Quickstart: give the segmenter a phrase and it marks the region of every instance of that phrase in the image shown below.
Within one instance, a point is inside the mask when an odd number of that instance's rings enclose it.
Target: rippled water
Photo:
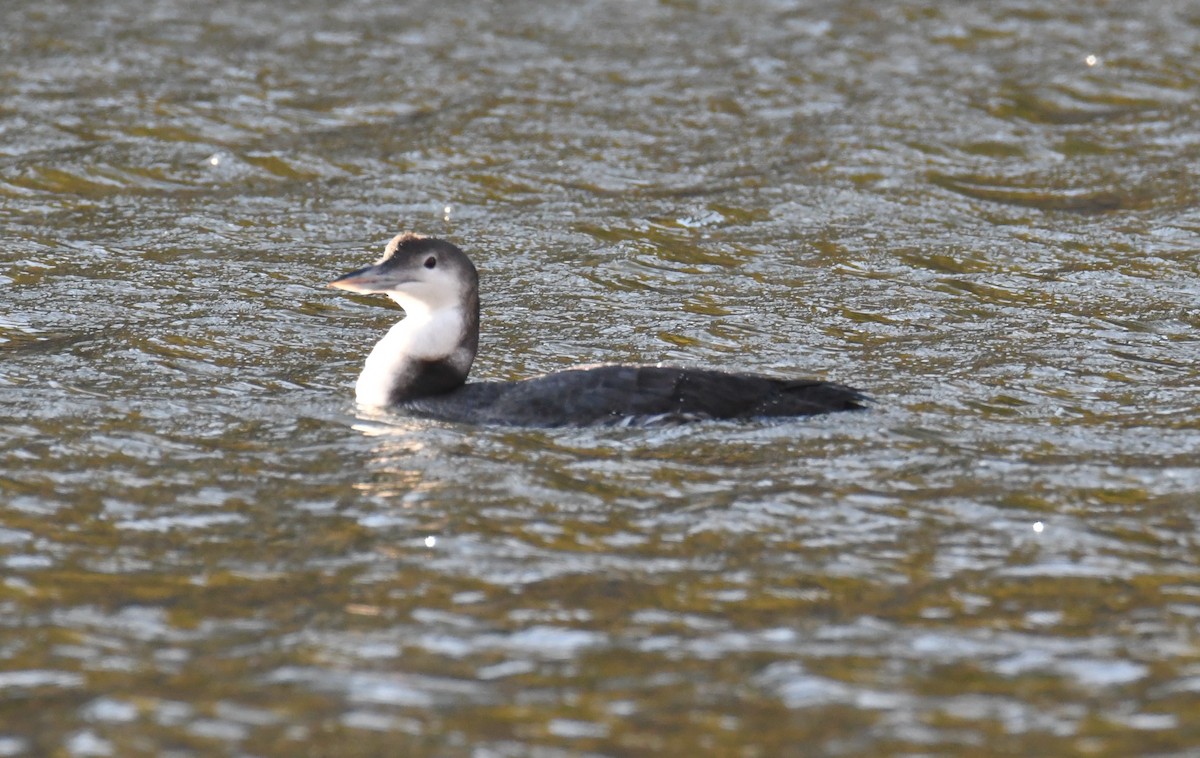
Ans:
[[[451,3],[89,3],[67,0],[0,8],[0,415],[0,755],[909,755],[1190,754],[1200,748],[1200,369],[1199,165],[1200,14],[1192,3],[709,2]],[[801,421],[652,430],[494,430],[356,413],[350,386],[368,348],[400,314],[384,301],[324,290],[324,282],[371,259],[400,228],[448,236],[473,254],[484,277],[484,330],[476,377],[517,378],[580,362],[661,361],[824,377],[862,386],[879,400],[871,412]]]

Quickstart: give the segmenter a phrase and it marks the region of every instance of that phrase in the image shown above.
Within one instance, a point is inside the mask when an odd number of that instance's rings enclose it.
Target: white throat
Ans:
[[[407,316],[392,327],[375,346],[367,358],[356,384],[356,401],[362,405],[385,406],[394,401],[396,390],[410,380],[421,363],[446,362],[466,375],[474,356],[474,351],[463,344],[467,325],[466,314],[460,304],[438,304],[442,307],[431,308],[425,303],[402,293],[388,292],[389,296],[404,308]]]

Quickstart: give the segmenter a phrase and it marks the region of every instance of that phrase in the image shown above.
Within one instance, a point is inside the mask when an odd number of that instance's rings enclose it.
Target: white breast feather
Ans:
[[[436,361],[450,359],[459,362],[459,357],[455,353],[462,335],[465,320],[461,308],[445,308],[433,311],[424,311],[414,308],[407,317],[392,327],[371,351],[356,384],[356,398],[359,404],[381,406],[389,404],[397,379],[404,375],[408,363],[415,361]]]

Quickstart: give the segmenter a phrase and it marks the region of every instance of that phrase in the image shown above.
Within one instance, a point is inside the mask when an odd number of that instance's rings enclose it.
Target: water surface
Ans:
[[[65,0],[0,9],[0,564],[0,755],[1167,755],[1200,750],[1200,419],[1200,266],[1196,259],[1200,14],[1189,4],[659,2],[507,3],[87,3]],[[356,410],[350,387],[367,349],[400,314],[386,302],[323,289],[325,282],[370,260],[399,229],[448,236],[474,256],[484,278],[484,331],[476,377],[518,378],[582,362],[659,361],[835,379],[868,389],[879,401],[870,412],[800,421],[639,430],[520,430],[448,426]]]

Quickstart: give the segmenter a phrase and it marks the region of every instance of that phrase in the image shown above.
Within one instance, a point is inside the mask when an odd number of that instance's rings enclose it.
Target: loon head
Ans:
[[[330,282],[329,286],[354,292],[386,294],[405,310],[409,316],[456,308],[467,309],[478,302],[478,273],[469,258],[455,245],[442,240],[408,232],[395,236],[387,245],[383,255],[373,265],[358,269]]]
[[[331,282],[328,286],[354,292],[386,294],[404,310],[407,317],[393,327],[371,352],[356,386],[358,402],[369,405],[385,405],[451,390],[465,381],[478,346],[478,273],[470,260],[457,246],[442,240],[405,232],[390,240],[382,257],[372,265],[353,271]]]

